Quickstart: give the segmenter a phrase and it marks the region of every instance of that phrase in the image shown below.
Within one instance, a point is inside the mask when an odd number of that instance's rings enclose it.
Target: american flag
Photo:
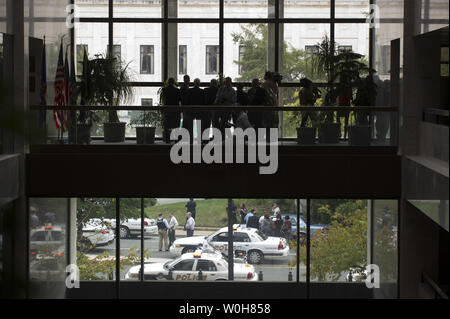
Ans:
[[[66,49],[64,68],[64,86],[65,104],[66,106],[71,105],[72,91],[72,86],[70,82],[69,62],[68,59],[68,50]],[[66,130],[71,126],[71,120],[70,111],[66,110],[63,113],[64,122],[64,126]]]
[[[54,98],[54,102],[56,106],[65,106],[65,85],[64,74],[63,51],[63,44],[61,40],[61,44],[59,53],[58,62],[55,79],[54,86],[55,93]],[[60,110],[54,110],[54,118],[56,127],[58,130],[61,129],[63,133],[65,131],[64,118],[64,112]]]

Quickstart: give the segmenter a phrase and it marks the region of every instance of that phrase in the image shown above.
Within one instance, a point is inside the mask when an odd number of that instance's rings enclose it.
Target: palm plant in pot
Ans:
[[[328,106],[335,106],[337,96],[336,91],[333,85],[334,79],[334,71],[336,60],[336,43],[325,35],[321,42],[316,45],[317,49],[314,53],[311,60],[312,62],[313,71],[320,76],[326,76],[328,86],[325,89],[324,105]],[[324,143],[338,143],[340,139],[340,124],[335,122],[335,115],[333,111],[320,112],[320,123],[318,128],[319,142]]]
[[[370,145],[372,136],[371,137],[372,130],[370,123],[370,113],[368,112],[360,111],[356,113],[355,125],[349,127],[349,141],[350,145],[362,146],[366,146]],[[375,104],[377,92],[377,86],[373,79],[373,70],[371,70],[367,76],[363,79],[359,79],[356,83],[356,87],[357,91],[356,96],[354,103],[355,106],[364,106],[368,107],[376,105]]]
[[[337,82],[336,91],[339,101],[339,106],[350,106],[351,102],[353,99],[353,90],[360,81],[360,75],[370,72],[367,65],[363,60],[363,55],[355,53],[350,50],[345,50],[336,55],[336,62],[334,67],[333,82]],[[338,111],[338,118],[345,117],[344,138],[348,133],[351,141],[353,134],[349,131],[355,131],[348,127],[349,115],[349,111]]]
[[[131,102],[133,98],[133,88],[127,83],[131,82],[131,72],[129,69],[129,64],[125,65],[117,58],[107,54],[106,56],[102,55],[96,55],[94,59],[89,61],[90,79],[89,88],[90,86],[90,100],[94,105],[109,106],[116,106],[120,103],[124,103]],[[104,138],[105,142],[125,142],[125,133],[126,123],[120,121],[116,110],[108,110],[108,122],[104,123]]]

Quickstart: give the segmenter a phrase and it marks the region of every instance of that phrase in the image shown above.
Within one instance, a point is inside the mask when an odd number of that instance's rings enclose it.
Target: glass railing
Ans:
[[[256,142],[277,141],[280,145],[333,146],[398,146],[398,109],[393,107],[347,107],[325,106],[302,107],[282,106],[278,107],[260,106],[234,106],[202,105],[200,106],[121,106],[109,107],[87,106],[66,106],[62,107],[48,106],[32,106],[31,109],[34,114],[36,128],[30,131],[39,133],[39,139],[33,138],[33,144],[88,144],[92,145],[109,144],[173,144],[181,139],[181,135],[170,140],[170,132],[177,128],[185,128],[191,137],[191,142],[207,143],[211,141],[222,142],[226,137],[237,133],[239,127],[243,130],[254,129]],[[277,133],[270,137],[269,128],[275,128]]]

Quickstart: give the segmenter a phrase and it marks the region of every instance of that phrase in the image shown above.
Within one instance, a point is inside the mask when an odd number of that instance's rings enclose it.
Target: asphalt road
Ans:
[[[265,258],[264,262],[259,265],[255,265],[255,268],[258,273],[262,272],[264,281],[288,281],[290,271],[292,272],[292,276],[294,281],[296,280],[296,269],[294,268],[290,269],[288,265],[289,261],[296,258],[296,252],[291,250],[291,251],[287,257],[279,258]],[[149,248],[149,251],[151,255],[150,261],[157,260],[155,261],[166,259],[174,259],[178,257],[169,252],[163,251],[162,252],[158,251],[158,236],[152,236],[144,238],[144,250]],[[128,256],[130,248],[140,249],[141,240],[138,236],[137,238],[122,239],[120,242],[120,248],[121,256]],[[115,242],[107,246],[99,247],[92,250],[87,253],[89,256],[94,257],[102,252],[107,251],[111,256],[115,256]],[[301,264],[300,271],[301,280],[305,280],[306,267]],[[121,277],[123,278],[125,273],[129,270],[129,266],[126,266],[122,273]],[[178,239],[184,236],[177,236]]]

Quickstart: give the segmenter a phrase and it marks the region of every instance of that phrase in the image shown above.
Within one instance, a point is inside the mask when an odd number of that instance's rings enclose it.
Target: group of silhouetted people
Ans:
[[[232,85],[232,79],[229,77],[225,78],[223,84],[219,86],[218,80],[212,79],[209,86],[204,89],[200,88],[200,79],[194,79],[192,88],[189,75],[185,75],[179,89],[174,78],[169,78],[167,85],[162,89],[161,100],[161,104],[165,106],[205,106],[205,110],[184,110],[182,113],[176,109],[170,110],[163,111],[163,138],[166,143],[170,142],[170,130],[180,127],[181,113],[183,118],[183,127],[189,131],[193,139],[194,120],[201,120],[201,125],[200,132],[212,126],[220,130],[224,137],[226,127],[236,126],[245,129],[249,127],[258,128],[278,128],[278,112],[274,111],[260,111],[252,110],[246,111],[218,110],[214,111],[208,110],[206,106],[216,105],[231,106],[235,105],[250,106],[278,106],[278,85],[281,81],[281,76],[268,71],[264,77],[264,82],[260,83],[259,79],[252,79],[251,88],[244,92],[242,84],[238,84],[236,91]]]

